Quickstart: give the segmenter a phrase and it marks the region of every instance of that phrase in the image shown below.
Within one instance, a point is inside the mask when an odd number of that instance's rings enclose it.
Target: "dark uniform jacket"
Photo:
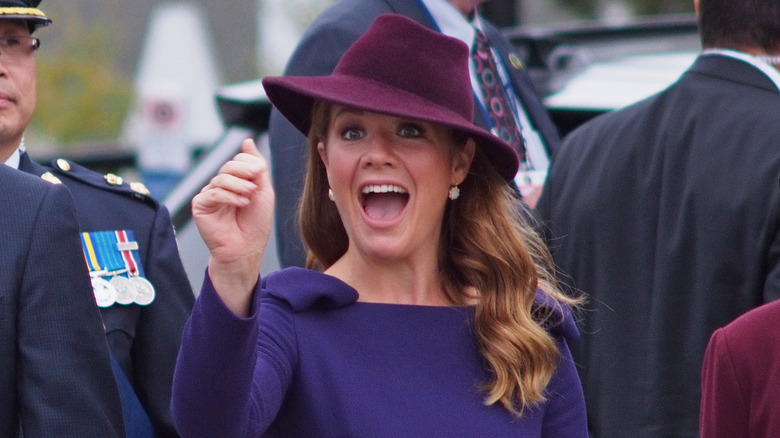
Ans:
[[[326,75],[331,73],[347,48],[364,33],[375,18],[384,13],[397,13],[408,17],[427,27],[438,30],[419,0],[342,0],[332,6],[316,19],[306,32],[287,65],[285,75]],[[305,137],[274,108],[271,114],[269,133],[269,141],[273,169],[272,173],[277,202],[276,209],[277,243],[281,266],[304,266],[305,254],[298,227],[297,209],[303,186],[303,181],[306,170],[307,144]],[[554,153],[560,142],[557,129],[553,124],[526,71],[516,62],[510,62],[509,55],[520,56],[497,28],[483,19],[483,26],[491,45],[498,53],[509,74],[512,87],[533,124],[539,132],[550,153]],[[487,130],[488,126],[480,109],[475,109],[475,122]]]
[[[549,244],[560,270],[571,276],[561,280],[590,295],[589,311],[583,312],[582,339],[573,348],[575,360],[580,366],[591,430],[595,437],[697,437],[700,394],[700,371],[705,348],[712,332],[751,308],[780,297],[780,122],[780,91],[768,77],[749,63],[720,55],[702,55],[670,88],[634,106],[596,118],[567,137],[553,163],[537,209],[550,232]]]
[[[107,345],[77,233],[78,229],[73,203],[66,189],[22,173],[0,163],[0,208],[2,215],[0,222],[0,361],[0,436],[15,438],[21,425],[25,437],[53,437],[92,438],[124,437],[120,400],[112,373]]]
[[[151,197],[136,190],[115,178],[107,177],[65,160],[56,160],[49,169],[31,161],[26,153],[21,155],[20,170],[37,175],[48,173],[60,180],[70,191],[74,200],[81,232],[132,230],[139,247],[139,253],[145,276],[153,285],[156,292],[154,301],[147,306],[115,304],[101,310],[110,347],[125,374],[132,383],[136,393],[151,419],[157,433],[161,437],[176,436],[169,414],[171,383],[182,331],[194,303],[194,296],[180,259],[168,210]]]

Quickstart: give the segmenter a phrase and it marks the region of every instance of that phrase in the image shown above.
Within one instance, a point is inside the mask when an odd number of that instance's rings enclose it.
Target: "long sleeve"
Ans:
[[[584,395],[578,374],[567,343],[564,339],[560,338],[557,343],[561,356],[561,360],[546,391],[549,402],[546,409],[542,429],[542,436],[546,438],[561,437],[559,438],[587,437],[587,422]]]
[[[295,366],[295,335],[289,313],[273,300],[262,300],[259,284],[255,292],[253,314],[247,318],[239,318],[224,305],[211,284],[208,275],[183,334],[181,348],[175,371],[171,413],[179,433],[185,438],[222,436],[239,437],[258,437],[270,426],[281,406]]]
[[[700,413],[701,438],[731,438],[748,437],[749,406],[739,385],[738,373],[723,329],[718,329],[714,333],[706,350],[702,374],[702,401]]]

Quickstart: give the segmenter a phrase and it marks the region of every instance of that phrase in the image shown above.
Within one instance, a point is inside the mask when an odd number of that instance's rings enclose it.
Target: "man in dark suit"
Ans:
[[[0,164],[0,208],[3,212],[0,229],[0,361],[0,436],[17,437],[21,427],[25,437],[124,437],[119,396],[112,373],[108,349],[81,249],[73,204],[66,189],[22,173]],[[7,56],[0,46],[0,58]]]
[[[663,92],[630,107],[600,117],[583,126],[566,138],[554,161],[537,209],[550,235],[549,244],[565,282],[589,296],[591,310],[583,312],[582,339],[573,349],[576,362],[580,365],[591,430],[594,437],[697,437],[700,392],[699,375],[705,348],[713,331],[753,307],[780,297],[780,196],[777,187],[780,170],[780,75],[776,67],[780,60],[780,0],[699,0],[699,29],[705,50],[679,80]]]
[[[304,35],[285,70],[285,75],[323,75],[331,73],[346,49],[366,30],[376,17],[384,13],[395,13],[407,16],[425,26],[462,40],[471,47],[474,43],[475,27],[484,32],[494,53],[498,56],[499,69],[507,77],[504,86],[510,97],[518,126],[522,125],[524,140],[529,153],[534,152],[535,163],[528,172],[518,177],[517,181],[522,191],[528,192],[527,203],[534,204],[550,158],[560,143],[558,133],[535,90],[518,54],[497,28],[479,16],[477,6],[486,0],[340,0],[317,18]],[[306,140],[275,108],[271,114],[269,137],[274,185],[277,195],[276,220],[279,257],[282,266],[304,266],[305,254],[299,234],[297,210],[305,172]],[[475,122],[490,131],[492,127],[479,91],[475,90]],[[425,50],[424,41],[420,41],[420,47],[412,50]]]
[[[780,365],[780,301],[774,301],[747,312],[726,326],[715,331],[706,350],[702,374],[702,391],[700,429],[702,438],[772,438],[780,435]]]
[[[0,111],[0,120],[7,132],[0,147],[0,160],[20,170],[66,186],[73,198],[89,267],[97,287],[112,288],[112,296],[99,302],[110,349],[119,366],[115,367],[118,382],[129,381],[130,385],[121,386],[129,436],[150,436],[152,429],[160,437],[177,437],[169,412],[172,378],[182,330],[194,302],[194,296],[180,259],[172,225],[167,210],[140,185],[126,183],[118,176],[97,174],[64,159],[55,160],[49,168],[32,161],[24,150],[22,137],[35,107],[35,63],[33,55],[24,63],[5,63],[5,46],[0,46],[0,85],[12,98],[14,105]],[[29,27],[28,36],[37,26],[49,24],[50,20],[26,0],[0,0],[0,25],[4,28]],[[118,289],[123,287],[126,294],[118,296]],[[110,245],[97,245],[97,241],[110,242]]]

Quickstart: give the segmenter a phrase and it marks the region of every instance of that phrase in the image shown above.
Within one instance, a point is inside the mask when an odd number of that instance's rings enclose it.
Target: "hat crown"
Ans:
[[[459,114],[466,120],[472,120],[474,107],[468,68],[469,47],[463,42],[426,28],[406,17],[394,14],[385,14],[376,19],[368,31],[346,51],[334,70],[333,74],[353,77],[370,80],[410,94]],[[424,76],[425,81],[417,80]]]
[[[0,0],[0,6],[9,7],[7,6],[18,7],[30,7],[34,8],[38,6],[41,2],[41,0]]]

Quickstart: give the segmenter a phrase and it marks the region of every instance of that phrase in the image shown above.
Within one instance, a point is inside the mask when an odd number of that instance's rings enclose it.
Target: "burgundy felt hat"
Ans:
[[[0,0],[0,19],[11,19],[27,21],[29,23],[31,31],[34,31],[37,27],[49,25],[51,21],[42,11],[37,8],[42,0]]]
[[[401,15],[387,14],[378,17],[369,28],[344,54],[332,74],[325,76],[302,76],[266,77],[262,81],[268,97],[280,112],[299,130],[306,135],[309,131],[313,104],[321,100],[368,111],[444,125],[472,137],[499,173],[508,181],[513,179],[518,169],[519,161],[517,154],[509,144],[473,123],[473,93],[469,76],[469,47],[461,41],[428,29]]]

